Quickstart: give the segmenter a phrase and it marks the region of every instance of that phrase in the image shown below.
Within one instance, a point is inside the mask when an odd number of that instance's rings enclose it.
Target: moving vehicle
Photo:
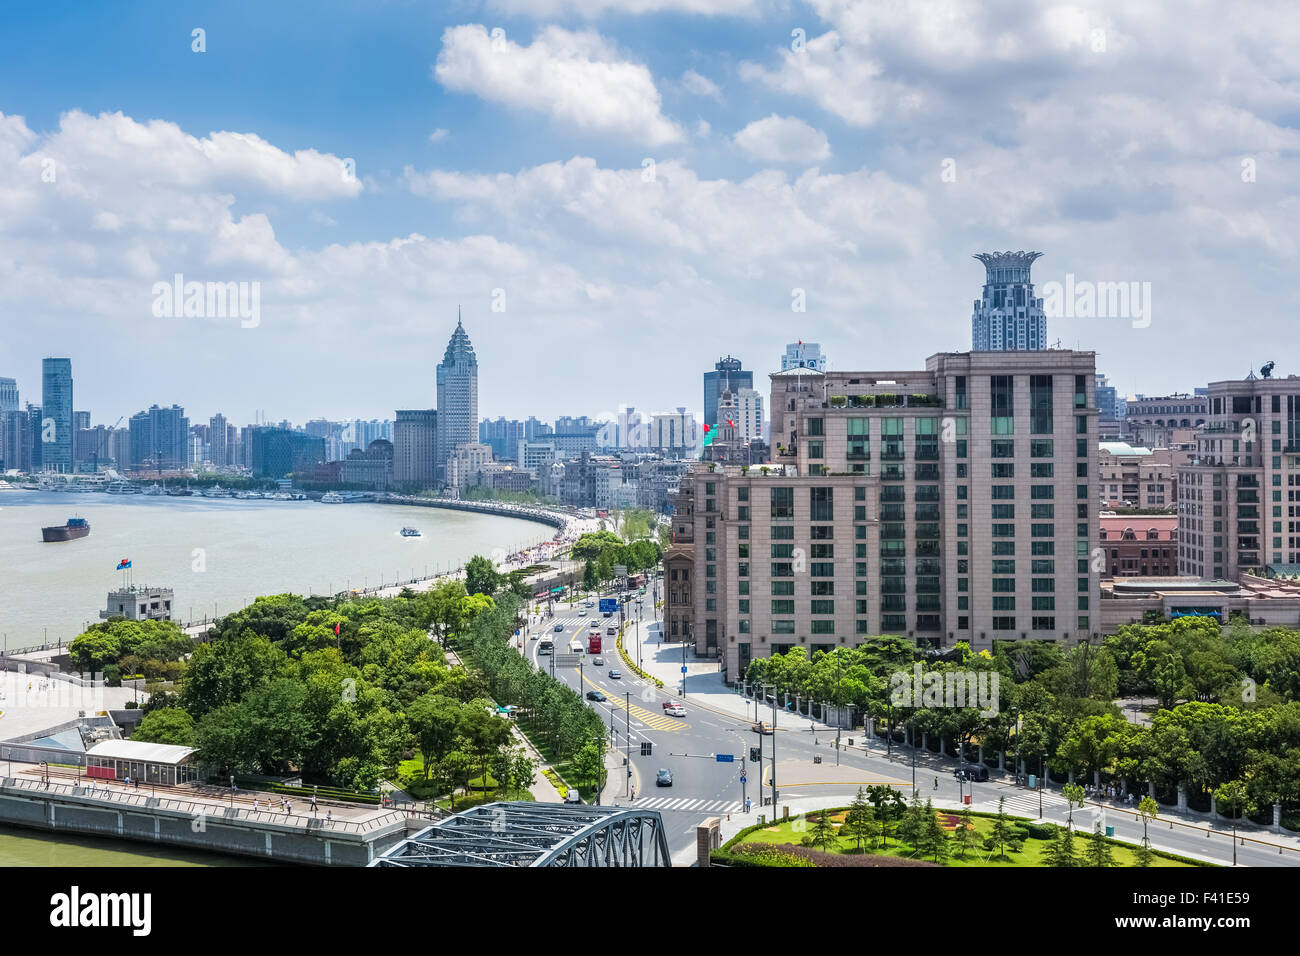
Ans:
[[[580,804],[583,802],[577,789],[575,788],[567,788],[563,803],[569,804]]]
[[[421,536],[421,533],[415,528],[407,526],[402,528],[399,533],[404,537],[416,537]]]
[[[602,639],[599,633],[592,633],[588,635],[588,641],[587,652],[593,654],[597,654],[601,652],[602,648]]]
[[[617,627],[611,624],[606,630],[607,636],[612,637],[616,637],[618,632]]]
[[[593,659],[592,664],[595,666],[603,666],[605,662],[603,657],[598,656]]]
[[[616,669],[610,669],[608,672],[608,677],[611,679],[621,679],[621,672]]]
[[[554,627],[554,632],[562,632],[564,629],[563,623],[557,622]]]
[[[581,654],[583,651],[583,647],[582,643],[579,639],[575,638],[569,642],[569,652],[573,654]]]
[[[553,641],[549,639],[544,639],[539,641],[537,649],[538,655],[548,655],[553,653]]]
[[[679,702],[666,702],[664,708],[665,715],[679,717],[685,717],[686,713],[684,706]]]
[[[774,729],[772,725],[768,723],[760,721],[751,725],[752,732],[765,735],[770,735],[774,734]]]
[[[607,699],[606,695],[602,692],[598,690],[591,690],[586,693],[586,699],[597,702],[602,702]]]
[[[60,542],[85,537],[90,533],[90,525],[86,519],[77,517],[68,518],[64,526],[51,526],[42,528],[42,537],[44,542]]]
[[[671,771],[665,768],[661,768],[657,771],[656,780],[656,785],[661,787],[666,786],[672,786],[673,782],[673,777]]]
[[[978,782],[986,782],[989,778],[989,772],[987,767],[981,764],[971,763],[967,763],[954,771],[954,775],[963,779]]]

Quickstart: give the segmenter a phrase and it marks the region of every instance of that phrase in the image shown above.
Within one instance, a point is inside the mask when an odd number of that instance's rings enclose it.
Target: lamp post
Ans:
[[[1043,819],[1042,798],[1042,792],[1044,784],[1044,778],[1045,752],[1040,757],[1040,771],[1038,783],[1039,797],[1039,819]]]

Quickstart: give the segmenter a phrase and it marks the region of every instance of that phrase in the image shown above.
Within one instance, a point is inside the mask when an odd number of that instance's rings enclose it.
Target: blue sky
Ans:
[[[700,405],[700,373],[731,352],[763,378],[792,340],[820,341],[834,368],[917,368],[932,351],[968,349],[970,308],[983,280],[977,250],[1042,249],[1036,281],[1151,282],[1152,320],[1059,317],[1048,322],[1051,338],[1090,350],[1121,391],[1156,394],[1240,375],[1272,358],[1284,375],[1296,304],[1296,163],[1300,90],[1291,67],[1300,18],[1288,4],[1260,3],[1237,15],[1226,4],[1064,5],[837,0],[462,0],[446,3],[89,3],[6,7],[0,31],[0,282],[8,298],[0,374],[17,377],[25,400],[38,401],[40,357],[71,355],[80,406],[107,423],[153,403],[185,405],[194,418],[388,417],[394,408],[433,406],[433,372],[461,306],[480,359],[480,412],[521,418]],[[259,282],[261,315],[253,328],[222,317],[163,318],[150,311],[154,283],[180,273],[197,282]],[[191,51],[193,28],[206,31],[206,52]],[[350,158],[358,180],[337,175]],[[790,309],[802,289],[808,311]]]

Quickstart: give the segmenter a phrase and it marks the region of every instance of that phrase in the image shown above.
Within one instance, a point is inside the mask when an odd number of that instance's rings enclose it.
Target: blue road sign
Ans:
[[[740,780],[743,784],[747,782],[747,775],[742,771],[740,776]]]
[[[599,598],[599,611],[602,613],[607,612],[614,612],[618,610],[618,602],[616,598]]]
[[[681,668],[681,672],[682,674],[686,674],[687,672],[687,668],[684,664]]]
[[[724,754],[720,753],[716,755],[716,762],[734,762],[734,755],[730,754]]]

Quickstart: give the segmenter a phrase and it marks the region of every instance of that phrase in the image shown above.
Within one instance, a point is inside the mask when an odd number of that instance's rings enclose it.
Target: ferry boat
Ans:
[[[402,528],[399,533],[404,537],[416,537],[421,536],[421,532],[417,529],[408,526]]]
[[[193,492],[187,487],[174,487],[165,489],[165,494],[169,496],[192,496]]]
[[[223,489],[219,484],[203,490],[200,494],[204,497],[211,498],[228,498],[232,497],[233,493],[230,489]]]
[[[118,479],[108,483],[105,490],[110,494],[140,494],[140,489],[134,484],[124,479]]]
[[[73,517],[68,519],[64,526],[51,526],[42,528],[43,542],[55,542],[66,541],[87,536],[90,532],[90,525],[85,518]]]
[[[344,497],[338,493],[330,491],[332,492],[326,492],[320,499],[321,503],[341,503],[345,501]]]
[[[150,496],[155,496],[163,494],[163,488],[157,484],[152,484],[147,486],[142,490],[142,494]]]

